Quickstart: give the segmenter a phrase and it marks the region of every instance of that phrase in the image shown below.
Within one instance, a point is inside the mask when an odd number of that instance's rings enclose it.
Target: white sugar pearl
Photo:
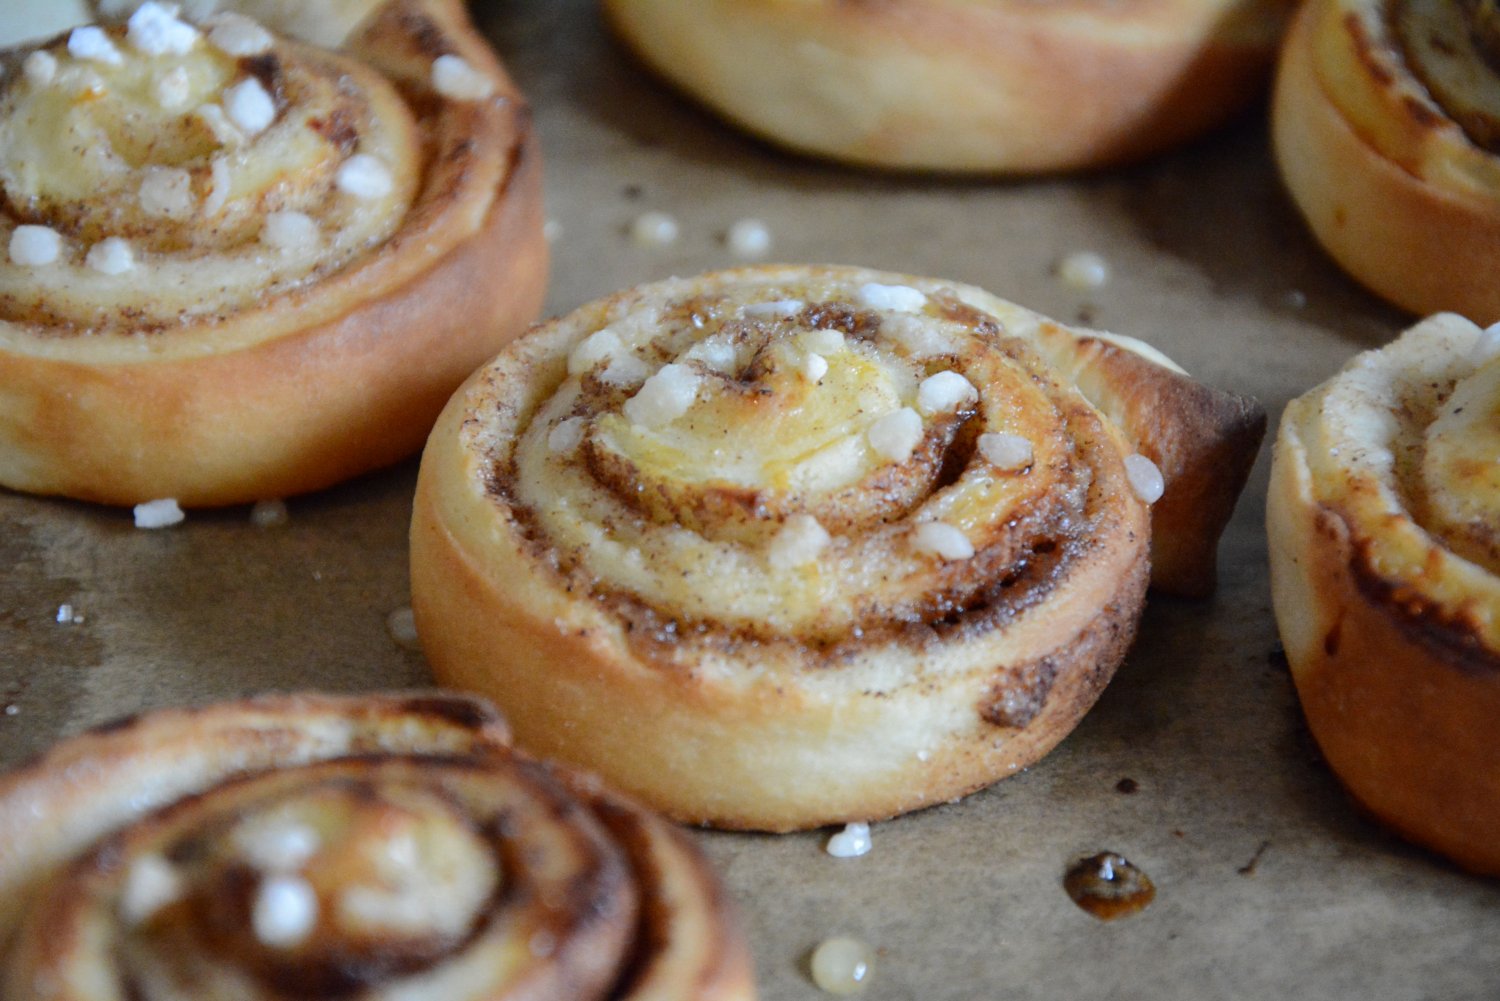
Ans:
[[[83,621],[83,617],[79,614],[71,603],[63,603],[58,608],[55,619],[60,624],[76,624]]]
[[[231,12],[225,12],[214,16],[208,23],[208,39],[211,44],[230,56],[243,57],[264,53],[272,47],[274,40],[272,34],[251,18]]]
[[[696,398],[703,376],[691,367],[681,364],[674,363],[665,365],[647,379],[638,392],[623,405],[624,416],[634,424],[646,428],[661,427],[687,412]]]
[[[136,926],[149,919],[163,908],[179,900],[184,893],[184,884],[180,872],[165,859],[155,854],[147,854],[134,859],[130,864],[123,883],[119,906],[121,915],[127,926]]]
[[[275,119],[276,111],[274,101],[257,78],[250,77],[224,90],[223,105],[230,121],[248,135],[254,136],[265,130]]]
[[[156,529],[172,526],[182,522],[186,517],[175,498],[168,498],[149,501],[134,506],[133,513],[135,527],[142,529]]]
[[[86,255],[85,262],[88,267],[105,275],[116,276],[132,271],[135,265],[133,250],[129,242],[119,237],[109,237],[92,246]]]
[[[865,308],[912,313],[920,312],[928,302],[927,296],[919,290],[908,286],[868,283],[863,285],[857,290],[856,299],[857,303]]]
[[[433,61],[431,72],[432,84],[439,94],[454,100],[467,101],[479,100],[489,97],[494,91],[494,82],[459,56],[446,53]]]
[[[609,385],[621,387],[638,384],[644,381],[651,373],[650,367],[643,361],[631,354],[625,353],[611,360],[608,365],[598,376],[600,381]]]
[[[817,383],[828,373],[829,364],[823,356],[816,353],[808,353],[803,359],[801,374],[807,381]]]
[[[736,256],[743,259],[758,259],[765,256],[770,250],[772,242],[770,230],[764,222],[758,219],[749,218],[739,220],[732,224],[726,232],[726,243],[730,251]]]
[[[945,370],[923,380],[918,387],[917,408],[920,412],[928,415],[947,412],[978,400],[978,392],[969,380],[959,373]]]
[[[61,234],[49,227],[34,225],[19,225],[13,231],[9,244],[9,256],[12,262],[18,265],[30,267],[47,265],[55,262],[61,254],[62,244]]]
[[[853,995],[867,987],[873,973],[874,951],[868,944],[850,937],[840,936],[825,940],[811,953],[810,968],[813,981],[822,991],[843,996]]]
[[[312,886],[298,876],[278,875],[266,879],[262,882],[252,907],[252,928],[257,939],[263,944],[273,947],[287,947],[294,946],[306,939],[316,926],[318,915],[318,900]]]
[[[255,868],[267,872],[292,872],[306,864],[321,848],[321,839],[316,830],[304,823],[282,818],[267,817],[250,821],[236,828],[233,835],[234,846],[242,857]]]
[[[737,365],[738,358],[734,343],[726,337],[714,336],[694,344],[682,357],[686,360],[699,362],[712,371],[723,374],[731,373]]]
[[[584,438],[587,422],[585,418],[576,416],[564,419],[554,426],[548,434],[547,447],[551,453],[568,453],[577,448]]]
[[[1480,334],[1470,352],[1470,360],[1477,365],[1482,364],[1500,355],[1500,323],[1495,323],[1485,328]]]
[[[1107,261],[1098,253],[1083,251],[1070,254],[1063,258],[1057,266],[1057,275],[1068,286],[1078,290],[1089,290],[1101,288],[1109,282],[1110,270]]]
[[[1138,498],[1148,504],[1154,503],[1163,496],[1165,485],[1163,475],[1154,462],[1147,457],[1137,453],[1125,457],[1124,464],[1131,488]]]
[[[801,311],[806,304],[801,300],[795,299],[783,299],[771,301],[752,303],[745,305],[741,311],[744,316],[752,318],[759,318],[773,316],[782,317],[789,316]]]
[[[281,250],[290,250],[318,245],[322,238],[320,229],[316,221],[303,212],[285,210],[268,213],[264,221],[260,236],[261,241],[271,247]]]
[[[191,85],[189,75],[184,67],[179,66],[157,77],[154,86],[154,93],[157,103],[165,110],[179,110],[187,104],[191,97]]]
[[[289,508],[283,499],[269,499],[256,502],[251,508],[249,518],[252,524],[259,528],[269,528],[282,527],[289,523],[290,517]]]
[[[70,54],[79,59],[104,63],[110,65],[119,65],[124,61],[120,53],[104,30],[96,26],[89,25],[76,28],[70,33],[67,45]]]
[[[421,649],[420,639],[416,626],[413,608],[404,607],[392,611],[387,617],[386,625],[388,633],[396,644],[406,649],[416,650]]]
[[[1024,437],[1007,433],[985,433],[980,435],[977,441],[977,448],[981,455],[995,467],[1003,471],[1014,471],[1026,468],[1033,462],[1034,450],[1032,442]]]
[[[871,424],[867,432],[867,439],[872,449],[882,457],[895,462],[906,462],[923,436],[922,420],[915,410],[906,407],[888,414]]]
[[[23,63],[23,72],[28,82],[34,87],[40,88],[49,85],[55,77],[58,67],[57,59],[49,52],[41,50],[37,50],[28,55]]]
[[[957,349],[953,339],[948,332],[932,322],[913,315],[890,315],[882,318],[880,333],[903,348],[913,357],[924,358],[955,353]]]
[[[663,212],[653,211],[644,213],[635,219],[630,228],[631,239],[637,244],[646,247],[657,247],[669,245],[675,241],[679,234],[679,227],[675,217]]]
[[[850,822],[842,830],[831,836],[826,846],[826,850],[829,855],[840,858],[860,857],[868,853],[873,847],[869,824],[862,822]]]
[[[127,39],[134,48],[150,57],[168,54],[186,54],[196,43],[200,35],[196,29],[176,17],[176,8],[163,5],[152,0],[147,0],[132,14],[127,23]]]
[[[790,569],[813,563],[831,541],[831,536],[813,516],[804,513],[792,515],[783,522],[768,547],[767,558],[772,567],[779,569]]]
[[[388,167],[376,157],[368,154],[355,154],[342,164],[336,174],[335,182],[340,190],[358,199],[371,200],[383,197],[390,193],[394,186],[394,181]]]
[[[918,525],[914,534],[914,546],[919,551],[935,555],[944,561],[966,560],[976,554],[973,545],[964,533],[959,528],[941,521],[932,521]]]
[[[195,204],[191,186],[191,176],[186,169],[153,166],[146,168],[139,190],[139,200],[142,210],[151,215],[173,219],[181,219],[191,215]]]
[[[834,354],[845,349],[845,339],[843,333],[837,330],[821,328],[804,332],[798,337],[798,341],[805,350],[824,355]]]
[[[577,375],[590,371],[601,362],[611,360],[627,353],[624,345],[617,332],[607,327],[595,332],[578,344],[569,355],[568,364],[568,374]]]

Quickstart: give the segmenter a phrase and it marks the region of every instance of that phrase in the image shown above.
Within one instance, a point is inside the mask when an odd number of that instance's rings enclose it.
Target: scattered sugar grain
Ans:
[[[679,227],[677,220],[669,214],[659,211],[651,211],[642,214],[633,221],[630,228],[631,239],[638,245],[644,247],[660,247],[670,245],[678,239]]]
[[[882,417],[870,425],[867,432],[867,439],[872,449],[882,457],[895,462],[906,462],[923,436],[923,427],[921,418],[916,411],[908,407],[903,407]]]
[[[315,927],[318,919],[318,902],[316,894],[311,885],[299,876],[283,875],[272,876],[262,881],[252,907],[252,928],[256,937],[261,943],[274,948],[292,947],[305,940]]]
[[[139,201],[142,209],[148,214],[171,219],[183,219],[191,214],[195,206],[191,183],[191,176],[187,170],[179,168],[152,166],[146,168],[139,190]]]
[[[686,413],[696,399],[703,376],[691,367],[678,363],[669,363],[647,378],[635,395],[625,402],[622,409],[625,417],[634,424],[646,428],[662,427]]]
[[[1136,453],[1125,457],[1124,462],[1126,473],[1132,490],[1139,499],[1148,504],[1156,503],[1164,493],[1164,478],[1158,466],[1146,456]]]
[[[162,109],[172,111],[179,110],[185,106],[192,96],[189,75],[184,67],[178,66],[156,78],[153,86],[156,102]]]
[[[305,213],[291,210],[268,212],[259,237],[263,243],[278,250],[286,251],[318,245],[323,237],[318,223]]]
[[[834,354],[844,350],[846,346],[845,338],[840,330],[820,328],[804,332],[798,338],[799,344],[806,350],[824,355]]]
[[[58,67],[57,60],[49,51],[38,50],[29,54],[25,59],[22,66],[25,77],[29,84],[36,88],[46,87],[54,80]]]
[[[930,415],[952,411],[978,400],[978,391],[968,379],[958,372],[944,370],[924,379],[918,387],[917,408],[919,412]]]
[[[259,528],[273,528],[285,526],[289,523],[290,515],[288,506],[284,500],[278,499],[269,499],[256,502],[250,509],[249,519],[253,525]]]
[[[737,367],[738,357],[735,346],[727,337],[711,336],[694,344],[682,356],[685,361],[698,361],[713,372],[727,375]]]
[[[85,620],[85,616],[81,613],[70,603],[64,603],[59,606],[56,615],[56,621],[60,624],[82,624]]]
[[[321,840],[316,830],[307,824],[285,818],[272,816],[258,818],[236,827],[233,837],[234,846],[243,858],[255,868],[268,873],[289,873],[303,867],[321,848]]]
[[[33,267],[49,265],[57,261],[61,255],[62,245],[61,234],[49,227],[34,225],[20,225],[15,228],[9,242],[9,256],[12,262],[20,266]]]
[[[761,259],[771,250],[772,239],[769,227],[762,221],[753,217],[735,221],[726,232],[726,244],[731,253],[742,259]]]
[[[154,500],[135,505],[133,510],[135,527],[142,529],[157,529],[172,526],[182,522],[186,516],[175,498],[167,498]]]
[[[185,888],[183,878],[175,866],[159,855],[153,853],[137,857],[130,864],[122,886],[120,900],[120,913],[127,926],[137,926],[148,920],[163,908],[182,898]]]
[[[116,276],[132,271],[136,265],[132,246],[127,240],[117,237],[109,237],[92,246],[85,257],[85,262],[88,267],[105,275]]]
[[[751,318],[759,318],[775,316],[780,317],[790,316],[799,312],[804,308],[805,304],[801,299],[782,299],[770,301],[753,303],[743,306],[741,311],[744,316]]]
[[[880,329],[882,335],[903,348],[913,357],[923,358],[956,353],[956,346],[951,335],[940,326],[924,318],[913,315],[893,315],[882,318]]]
[[[19,704],[11,703],[7,703],[4,707],[4,715],[9,716],[14,716],[19,714],[20,710]]]
[[[1005,471],[1015,471],[1023,469],[1032,464],[1034,457],[1034,446],[1030,440],[1022,436],[1006,433],[983,433],[977,438],[977,448],[981,455],[996,468]]]
[[[253,19],[233,12],[217,13],[208,23],[208,41],[227,55],[235,57],[244,57],[262,54],[272,47],[274,39],[270,32]]]
[[[76,28],[70,33],[67,44],[68,52],[78,59],[103,63],[109,65],[120,65],[123,61],[122,56],[106,32],[98,26],[88,25]]]
[[[1470,352],[1470,360],[1477,365],[1482,364],[1500,355],[1500,323],[1494,323],[1482,330]]]
[[[387,617],[386,624],[388,633],[396,644],[404,649],[417,650],[422,649],[415,622],[413,609],[408,606],[392,611]]]
[[[930,521],[918,525],[914,535],[914,546],[918,551],[935,555],[944,561],[954,561],[972,558],[976,552],[973,545],[964,533],[957,527],[941,521]]]
[[[358,199],[370,200],[386,197],[394,188],[394,180],[388,167],[373,155],[360,153],[353,155],[341,165],[334,180],[340,190]]]
[[[830,535],[814,516],[800,512],[787,518],[773,537],[767,551],[768,562],[776,569],[791,569],[813,563],[831,541]]]
[[[275,103],[260,81],[252,76],[247,78],[225,89],[222,98],[226,114],[234,125],[250,136],[258,135],[271,125],[276,115]]]
[[[146,0],[127,20],[127,39],[134,48],[149,56],[159,56],[169,54],[185,55],[198,42],[199,33],[195,28],[176,17],[176,7],[169,7],[151,0]]]
[[[583,440],[587,425],[586,418],[575,416],[564,419],[554,426],[548,434],[547,443],[549,451],[556,454],[571,453]]]
[[[899,312],[914,313],[922,311],[928,302],[927,296],[919,290],[908,286],[876,283],[866,283],[857,290],[856,299],[857,303],[866,308]]]
[[[829,369],[829,363],[822,355],[815,353],[809,353],[804,356],[801,369],[802,376],[809,382],[817,383],[826,375]]]
[[[431,70],[431,81],[438,93],[453,100],[466,101],[481,100],[490,96],[494,91],[494,82],[461,57],[451,54],[445,54],[434,60]]]
[[[1101,288],[1110,281],[1110,269],[1108,263],[1100,254],[1090,251],[1079,251],[1067,255],[1057,264],[1057,274],[1064,284],[1077,290],[1091,290]]]
[[[814,983],[825,992],[842,996],[857,994],[868,986],[873,972],[874,950],[865,942],[848,936],[836,936],[819,943],[810,958],[810,970]]]
[[[839,858],[850,858],[863,856],[872,849],[873,845],[869,824],[864,822],[850,822],[840,831],[830,837],[825,848],[829,855]]]
[[[643,361],[631,354],[625,353],[611,360],[607,367],[599,375],[600,381],[606,384],[621,387],[640,384],[651,374],[650,367]]]

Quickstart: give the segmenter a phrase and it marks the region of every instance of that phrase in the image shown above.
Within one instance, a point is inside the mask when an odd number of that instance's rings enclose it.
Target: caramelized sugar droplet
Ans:
[[[1071,898],[1079,907],[1100,920],[1111,920],[1143,910],[1155,897],[1155,886],[1147,875],[1124,857],[1114,852],[1102,852],[1075,861],[1064,875],[1063,886]]]

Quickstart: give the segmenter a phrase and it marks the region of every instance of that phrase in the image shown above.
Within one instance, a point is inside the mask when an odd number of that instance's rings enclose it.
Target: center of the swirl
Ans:
[[[619,407],[597,415],[587,433],[585,455],[596,475],[622,498],[662,521],[672,520],[712,537],[749,539],[772,531],[791,514],[810,514],[831,530],[845,530],[857,523],[897,518],[932,490],[967,406],[975,402],[971,386],[956,372],[948,375],[972,393],[955,398],[936,398],[920,365],[829,330],[791,328],[762,337],[741,337],[737,344],[701,343],[645,380]]]
[[[423,789],[339,781],[271,802],[216,834],[196,879],[193,909],[199,924],[216,949],[263,979],[336,988],[426,966],[470,933],[503,878],[494,856],[481,837],[447,801]]]

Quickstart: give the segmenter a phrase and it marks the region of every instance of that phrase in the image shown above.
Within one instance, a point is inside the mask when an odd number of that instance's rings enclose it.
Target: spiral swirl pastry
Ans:
[[[455,0],[374,0],[307,6],[242,0],[191,22],[158,3],[104,5],[119,15],[4,54],[0,108],[0,486],[113,503],[172,497],[191,505],[229,504],[317,489],[414,452],[453,387],[536,314],[545,278],[537,157],[522,100]]]
[[[577,310],[514,343],[455,396],[424,452],[412,529],[413,606],[428,659],[443,682],[492,694],[512,719],[523,747],[585,765],[680,820],[774,830],[889,816],[979,788],[1039,758],[1073,728],[1107,682],[1131,641],[1147,581],[1151,510],[1168,468],[1167,493],[1190,480],[1179,467],[1221,424],[1189,428],[1171,393],[1141,378],[1134,391],[1161,403],[1142,424],[1163,462],[1158,466],[1044,357],[1054,351],[1099,386],[1117,351],[1177,386],[1190,380],[1115,341],[1083,337],[968,286],[849,268],[762,267],[644,286]]]
[[[690,5],[664,0],[603,0],[616,32],[655,72],[746,130],[792,150],[864,166],[962,172],[1040,172],[1098,167],[1144,157],[1219,125],[1255,96],[1272,62],[1291,0],[985,0],[907,0],[901,3],[850,3],[839,0],[701,0]]]
[[[1500,291],[1489,277],[1500,258],[1500,29],[1500,14],[1489,0],[1313,0],[1300,11],[1285,46],[1273,104],[1274,151],[1286,186],[1317,239],[1348,273],[1384,299],[1422,316],[1451,309],[1484,324],[1500,318]]]
[[[711,871],[683,833],[586,779],[514,755],[504,727],[484,703],[459,695],[389,695],[358,698],[279,696],[194,710],[163,711],[75,737],[0,781],[0,993],[9,998],[89,999],[260,998],[687,999],[721,1001],[753,998],[746,952]]]
[[[1500,406],[1500,355],[1496,335],[1449,313],[1422,322],[1383,349],[1358,355],[1339,375],[1289,404],[1281,423],[1273,461],[1268,517],[1276,616],[1306,718],[1330,766],[1359,803],[1402,835],[1483,873],[1500,874],[1500,776],[1494,765],[1500,746],[1493,723],[1500,708],[1500,484],[1495,471],[1496,413]]]

